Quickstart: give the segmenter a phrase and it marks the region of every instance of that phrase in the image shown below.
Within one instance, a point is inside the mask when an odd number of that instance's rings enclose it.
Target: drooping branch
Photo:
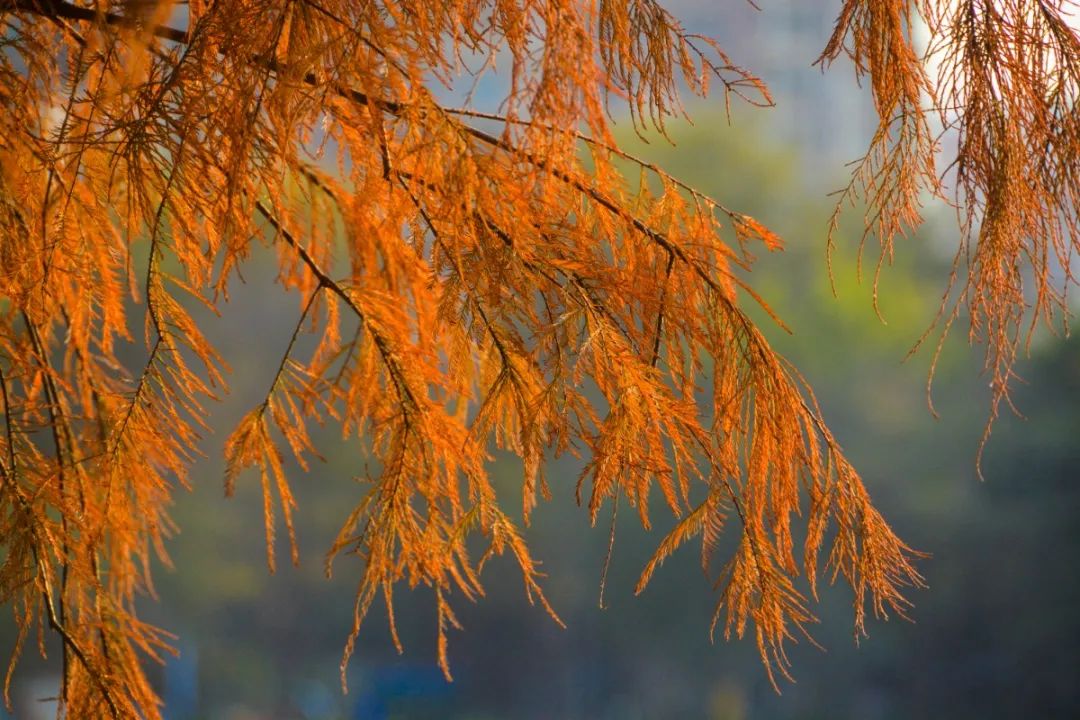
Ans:
[[[222,365],[180,296],[215,310],[258,239],[277,254],[281,287],[299,292],[305,304],[263,402],[241,421],[226,443],[227,489],[248,466],[261,470],[269,561],[273,564],[274,488],[291,534],[293,500],[283,466],[287,449],[304,469],[314,450],[306,424],[328,417],[369,442],[381,467],[343,523],[327,557],[353,553],[363,560],[342,672],[372,601],[383,597],[395,645],[394,588],[426,586],[434,595],[439,663],[449,677],[447,633],[457,625],[451,603],[483,595],[480,573],[492,554],[513,554],[527,593],[553,616],[523,534],[504,510],[486,462],[492,443],[523,458],[523,520],[546,488],[541,465],[547,453],[589,453],[577,486],[593,522],[608,499],[633,508],[648,528],[650,497],[659,492],[671,514],[695,519],[658,548],[658,559],[698,534],[707,558],[729,511],[739,517],[740,544],[717,585],[729,635],[753,628],[765,666],[787,673],[784,644],[813,618],[793,578],[804,570],[815,593],[817,554],[833,524],[829,566],[854,588],[856,627],[862,629],[866,603],[878,614],[904,608],[900,588],[919,583],[910,552],[877,514],[802,380],[770,347],[739,301],[757,297],[745,278],[750,243],[780,244],[763,225],[704,196],[613,143],[603,100],[624,91],[641,119],[679,112],[671,95],[678,72],[741,76],[721,53],[716,63],[652,0],[603,3],[597,28],[580,5],[522,7],[514,0],[497,0],[491,23],[415,0],[399,3],[193,1],[187,29],[156,24],[170,7],[130,17],[121,3],[0,2],[0,12],[18,12],[13,47],[27,59],[26,103],[10,110],[26,128],[0,148],[12,188],[32,188],[35,242],[48,240],[55,265],[43,278],[26,274],[36,251],[13,242],[22,210],[0,218],[4,255],[0,291],[70,338],[53,390],[20,386],[40,423],[57,428],[46,407],[70,408],[67,468],[77,445],[91,449],[77,464],[94,481],[80,507],[92,548],[73,553],[70,580],[80,619],[102,635],[76,634],[93,666],[106,668],[122,714],[155,717],[154,696],[136,660],[136,650],[159,647],[154,633],[133,621],[134,596],[149,583],[149,557],[170,529],[164,510],[173,487],[181,484]],[[453,30],[454,49],[486,54],[510,46],[513,95],[496,131],[482,125],[495,118],[441,107],[425,84],[452,71],[443,39]],[[127,295],[143,299],[148,362],[130,373],[111,351],[133,315]],[[48,505],[58,506],[49,458],[22,462]],[[803,496],[810,499],[801,570],[792,526]],[[100,696],[75,682],[69,712],[82,712]],[[85,66],[58,97],[54,82],[80,53]],[[645,169],[636,194],[618,167],[624,159]],[[298,338],[309,326],[320,336],[313,354],[303,359]],[[145,274],[133,270],[133,247],[151,252]],[[324,149],[338,156],[337,175],[318,169]],[[60,132],[43,108],[67,108]],[[472,557],[472,537],[488,544],[481,558]],[[53,187],[64,187],[64,203],[50,203]],[[97,567],[108,567],[109,585],[101,588]],[[357,331],[343,340],[341,325],[353,322]],[[605,80],[598,57],[616,68]]]

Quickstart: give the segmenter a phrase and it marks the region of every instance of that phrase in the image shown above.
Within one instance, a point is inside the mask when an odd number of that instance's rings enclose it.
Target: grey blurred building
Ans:
[[[853,159],[863,154],[875,125],[868,88],[856,85],[852,64],[841,58],[827,73],[813,65],[830,38],[841,4],[836,0],[755,0],[758,10],[749,2],[716,3],[709,0],[661,0],[662,4],[681,20],[688,31],[716,38],[734,62],[764,79],[778,106],[769,112],[769,121],[776,131],[805,149],[809,161],[814,155],[844,160]]]

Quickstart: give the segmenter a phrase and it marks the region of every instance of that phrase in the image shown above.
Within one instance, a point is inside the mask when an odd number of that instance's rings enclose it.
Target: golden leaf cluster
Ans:
[[[0,119],[0,472],[0,596],[13,610],[20,642],[54,631],[63,645],[62,709],[70,717],[158,718],[161,710],[141,663],[169,651],[167,635],[135,617],[136,596],[154,592],[149,567],[174,529],[167,512],[173,491],[190,483],[189,467],[227,368],[190,313],[194,304],[227,313],[228,290],[257,242],[277,255],[280,286],[302,297],[294,332],[262,401],[242,419],[225,443],[227,493],[255,468],[263,491],[269,566],[280,513],[297,559],[287,458],[304,467],[316,454],[310,424],[331,421],[378,460],[327,555],[361,558],[354,619],[341,673],[371,604],[382,597],[396,641],[395,589],[425,587],[434,594],[440,663],[449,677],[447,631],[458,625],[453,604],[482,596],[481,570],[490,556],[508,553],[520,568],[526,593],[556,619],[523,532],[539,497],[568,489],[544,478],[545,458],[570,451],[586,459],[576,490],[594,523],[604,505],[624,499],[648,528],[653,494],[679,519],[642,572],[639,592],[670,553],[697,537],[706,573],[722,532],[738,534],[737,548],[718,575],[715,626],[740,637],[751,628],[769,673],[787,673],[785,642],[807,632],[823,551],[827,574],[853,587],[856,629],[862,632],[866,605],[879,615],[906,610],[903,587],[921,584],[910,551],[887,526],[824,423],[808,386],[770,347],[739,301],[761,302],[743,279],[754,247],[779,248],[779,239],[758,221],[722,205],[619,149],[610,133],[609,100],[626,101],[641,132],[680,112],[679,87],[770,104],[764,85],[709,40],[692,34],[654,0],[192,0],[185,2],[1,0]],[[957,174],[968,197],[973,272],[964,290],[1003,381],[1015,352],[1017,266],[1024,258],[1042,271],[1075,240],[1076,40],[1051,3],[927,3],[920,4],[948,54],[950,113],[963,138]],[[847,49],[870,76],[883,125],[859,174],[883,242],[915,222],[918,192],[938,189],[923,98],[932,86],[911,48],[909,3],[848,1],[828,57]],[[432,88],[506,66],[507,90],[498,114],[447,106]],[[486,468],[493,445],[522,458],[523,508],[506,509]],[[944,13],[945,6],[978,9],[978,28]],[[1018,19],[1041,23],[1037,42],[1015,30]],[[120,360],[132,343],[146,350],[138,368]],[[1040,313],[1057,301],[1041,274]],[[626,162],[640,166],[641,181],[627,181]],[[318,338],[313,351],[300,352],[305,332]]]
[[[921,223],[920,206],[929,196],[952,197],[960,220],[961,238],[936,323],[941,328],[935,361],[950,327],[966,309],[970,341],[986,344],[985,363],[992,394],[991,415],[984,432],[983,447],[1002,402],[1008,403],[1018,353],[1027,348],[1040,321],[1053,327],[1057,318],[1066,324],[1069,312],[1067,289],[1074,284],[1073,257],[1080,248],[1080,4],[1073,0],[846,0],[832,37],[819,62],[828,63],[844,53],[854,61],[858,76],[868,75],[879,122],[868,153],[857,164],[832,221],[835,232],[842,203],[860,197],[866,201],[864,240],[873,234],[882,243],[878,271],[893,252],[893,240]],[[956,146],[941,172],[934,163],[943,143]],[[919,45],[920,29],[926,36],[925,48]]]

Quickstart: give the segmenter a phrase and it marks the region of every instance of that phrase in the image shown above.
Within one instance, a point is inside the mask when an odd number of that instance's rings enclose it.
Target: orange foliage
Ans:
[[[546,485],[544,455],[580,450],[588,462],[576,488],[594,523],[604,504],[623,497],[649,526],[649,496],[657,489],[678,522],[641,574],[640,592],[664,558],[699,535],[705,571],[722,531],[739,533],[738,548],[721,573],[714,625],[740,637],[751,625],[767,670],[788,674],[783,645],[815,620],[795,577],[804,572],[814,596],[823,548],[829,574],[852,585],[858,632],[866,611],[904,613],[903,586],[921,584],[909,550],[890,530],[824,424],[809,388],[769,346],[737,300],[757,297],[733,269],[749,265],[749,246],[780,247],[771,231],[618,149],[610,134],[607,100],[625,98],[641,131],[680,111],[677,87],[770,103],[765,87],[708,40],[693,36],[653,0],[407,0],[393,3],[316,0],[148,2],[0,0],[5,31],[0,68],[0,371],[4,424],[0,439],[0,596],[14,611],[20,649],[36,625],[56,632],[64,644],[62,702],[68,717],[157,718],[161,710],[141,664],[168,651],[168,635],[135,618],[136,595],[154,592],[148,566],[173,528],[166,511],[173,491],[188,484],[188,466],[227,368],[184,307],[198,301],[216,310],[256,241],[278,253],[281,285],[302,295],[304,308],[263,402],[246,415],[225,443],[229,492],[248,466],[260,469],[271,569],[278,510],[297,558],[285,454],[302,465],[316,452],[306,426],[328,419],[370,446],[382,467],[346,518],[327,559],[357,553],[364,563],[342,673],[370,604],[381,594],[394,627],[393,594],[400,582],[434,591],[440,664],[449,677],[446,630],[457,624],[451,604],[483,595],[480,573],[489,556],[510,552],[521,569],[526,593],[557,619],[517,520],[501,503],[485,467],[491,443],[523,458],[524,524]],[[849,2],[825,58],[847,50],[871,80],[882,125],[851,189],[869,196],[868,226],[890,253],[892,237],[917,223],[919,192],[940,192],[925,100],[930,96],[961,137],[957,174],[966,211],[963,291],[1003,398],[1024,306],[1019,273],[1034,265],[1040,316],[1061,301],[1046,279],[1054,251],[1065,268],[1076,241],[1076,34],[1061,23],[1059,2]],[[491,66],[505,49],[510,85],[499,115],[444,106],[430,85],[456,77],[466,58]],[[934,84],[910,44],[913,12],[931,23],[946,75]],[[117,359],[117,342],[145,342],[144,365],[128,369]],[[303,331],[321,338],[311,356],[299,357],[294,344]],[[616,165],[637,161],[646,179],[633,188]],[[474,535],[488,542],[479,559],[467,550]],[[806,542],[796,548],[795,517],[804,517]]]
[[[920,203],[928,195],[945,196],[951,183],[962,230],[951,276],[935,325],[940,325],[938,352],[950,327],[965,307],[970,321],[969,340],[986,344],[985,368],[991,379],[992,407],[979,455],[1003,400],[1008,404],[1014,364],[1041,320],[1052,327],[1056,316],[1068,318],[1067,288],[1077,280],[1072,273],[1073,256],[1080,244],[1080,3],[1068,0],[846,0],[835,31],[819,62],[829,62],[844,53],[853,59],[858,75],[869,74],[879,123],[868,154],[858,163],[840,204],[859,195],[866,200],[865,236],[877,235],[882,251],[878,267],[893,254],[893,239],[920,224]],[[935,166],[939,136],[957,146],[940,176]],[[920,52],[913,39],[920,27],[927,31],[927,47]]]

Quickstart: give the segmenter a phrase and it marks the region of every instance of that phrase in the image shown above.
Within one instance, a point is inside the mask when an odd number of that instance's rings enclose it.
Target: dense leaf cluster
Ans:
[[[227,369],[192,315],[198,303],[220,312],[255,242],[277,252],[281,288],[299,293],[302,310],[263,400],[227,439],[227,492],[253,467],[262,479],[270,569],[279,511],[297,559],[286,458],[316,457],[308,425],[329,421],[370,447],[375,463],[327,558],[353,552],[363,559],[346,663],[368,608],[381,595],[393,626],[395,588],[425,586],[434,592],[440,664],[449,677],[445,631],[456,624],[453,603],[483,595],[480,571],[493,553],[515,557],[529,597],[549,608],[519,521],[501,502],[485,466],[492,443],[522,457],[525,524],[538,496],[549,493],[542,465],[547,453],[579,452],[588,462],[576,488],[594,523],[605,503],[628,502],[648,527],[654,489],[680,521],[643,570],[639,590],[669,553],[699,536],[706,573],[720,532],[737,533],[737,550],[720,564],[715,626],[740,637],[751,628],[767,670],[788,673],[783,644],[815,620],[797,575],[815,592],[822,549],[831,575],[854,588],[855,625],[861,632],[866,608],[904,613],[903,586],[921,583],[909,550],[889,529],[827,428],[800,375],[773,351],[739,302],[761,302],[743,279],[754,246],[780,247],[770,230],[618,149],[609,131],[608,101],[626,100],[642,132],[679,112],[677,87],[703,94],[717,81],[724,93],[768,105],[766,88],[709,40],[692,35],[654,0],[547,1],[513,0],[84,2],[0,0],[4,32],[0,71],[0,387],[3,402],[0,595],[14,610],[21,646],[37,626],[59,634],[65,654],[61,703],[69,717],[159,717],[140,656],[167,652],[167,635],[135,617],[136,596],[153,590],[148,567],[172,528],[166,510],[175,487],[188,484],[188,467]],[[1035,267],[1039,317],[1061,302],[1048,277],[1055,254],[1064,268],[1076,243],[1077,39],[1055,2],[848,1],[825,58],[847,51],[870,78],[882,125],[851,189],[869,200],[868,229],[885,243],[916,222],[919,192],[940,190],[928,117],[936,106],[961,138],[956,163],[971,259],[959,281],[1003,398],[1023,319],[1022,273]],[[443,104],[432,88],[478,63],[478,75],[507,64],[508,91],[497,115]],[[945,75],[932,83],[910,41],[916,11],[929,21]],[[120,347],[145,343],[142,365],[124,364]],[[625,163],[640,167],[640,182],[626,181]],[[305,332],[318,338],[313,351],[300,352]]]

